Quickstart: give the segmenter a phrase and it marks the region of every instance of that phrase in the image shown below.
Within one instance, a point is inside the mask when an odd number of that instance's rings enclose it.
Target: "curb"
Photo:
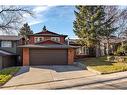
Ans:
[[[87,66],[79,62],[74,62],[75,65],[83,69],[87,69],[87,70],[100,75],[103,74],[103,73],[95,70],[90,67]]]
[[[97,74],[102,75],[103,73],[95,70],[89,67],[87,67],[87,71],[88,70],[92,72]]]

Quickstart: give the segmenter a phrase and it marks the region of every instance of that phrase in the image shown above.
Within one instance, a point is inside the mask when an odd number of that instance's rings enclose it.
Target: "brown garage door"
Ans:
[[[67,50],[54,50],[40,49],[30,49],[30,65],[60,65],[67,64]]]

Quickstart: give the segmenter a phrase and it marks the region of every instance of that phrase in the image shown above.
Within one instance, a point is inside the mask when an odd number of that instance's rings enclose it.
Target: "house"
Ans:
[[[11,35],[0,35],[0,69],[12,66],[19,65],[17,64],[18,62],[18,56],[17,56],[19,52],[18,51],[17,47],[20,37]]]
[[[19,36],[9,35],[0,35],[0,50],[3,50],[8,52],[15,53],[15,55],[18,51],[17,52],[17,47],[19,43],[20,37]]]
[[[65,41],[67,42],[65,43],[69,43],[67,44],[74,46],[78,46],[80,47],[76,49],[76,54],[75,58],[79,58],[90,57],[95,57],[96,55],[96,51],[95,47],[90,47],[82,46],[82,45],[77,43],[77,40],[79,39],[69,39]],[[127,42],[127,39],[123,38],[119,38],[115,36],[112,36],[109,40],[109,54],[113,54],[117,49],[118,46],[123,43]],[[106,50],[107,52],[107,42],[106,37],[102,37],[101,41],[100,42],[100,50],[97,52],[100,52],[100,56],[103,56],[107,54]]]
[[[44,27],[42,31],[38,33],[28,35],[29,40],[29,44],[25,45],[21,45],[18,47],[22,48],[23,52],[22,50],[22,58],[23,66],[34,65],[60,65],[73,64],[74,60],[75,50],[77,47],[75,46],[67,45],[65,42],[65,37],[66,39],[67,35],[58,34],[54,32],[52,32],[46,29],[46,27]]]
[[[79,39],[67,39],[66,42],[68,45],[74,46],[78,46],[78,47],[75,51],[75,58],[79,58],[90,57],[95,57],[95,52],[94,48],[89,48],[85,46],[81,46],[83,45],[77,43],[77,40]]]

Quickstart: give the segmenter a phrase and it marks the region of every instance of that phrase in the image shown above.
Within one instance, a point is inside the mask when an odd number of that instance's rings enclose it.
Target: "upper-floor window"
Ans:
[[[12,42],[10,41],[1,41],[1,47],[12,47]]]
[[[35,37],[34,42],[39,42],[44,40],[44,37]]]
[[[58,37],[51,37],[51,40],[58,42],[60,42],[60,38]]]

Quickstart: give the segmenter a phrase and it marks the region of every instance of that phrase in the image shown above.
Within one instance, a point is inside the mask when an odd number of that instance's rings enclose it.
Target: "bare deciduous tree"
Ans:
[[[23,16],[24,14],[28,14],[32,16],[33,15],[31,10],[29,8],[21,6],[0,6],[0,30],[3,32],[8,34],[12,33],[13,30],[18,30],[20,27],[23,20]]]

